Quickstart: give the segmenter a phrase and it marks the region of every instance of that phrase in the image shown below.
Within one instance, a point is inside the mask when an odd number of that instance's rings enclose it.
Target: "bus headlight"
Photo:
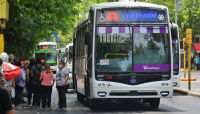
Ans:
[[[107,93],[105,92],[98,92],[98,95],[101,97],[105,97]]]
[[[168,96],[169,95],[169,91],[162,91],[159,93],[163,96]]]
[[[168,75],[162,75],[162,78],[168,78],[170,76]]]

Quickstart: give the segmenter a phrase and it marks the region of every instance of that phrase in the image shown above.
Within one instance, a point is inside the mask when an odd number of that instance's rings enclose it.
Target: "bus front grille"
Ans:
[[[108,95],[113,96],[156,96],[157,94],[157,92],[142,92],[134,91],[130,91],[128,92],[112,92]]]

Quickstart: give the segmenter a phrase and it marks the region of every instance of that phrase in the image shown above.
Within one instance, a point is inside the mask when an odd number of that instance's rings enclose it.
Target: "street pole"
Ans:
[[[0,0],[0,55],[3,51],[4,53],[4,38],[3,29],[7,28],[6,27],[6,23],[8,22],[9,18],[9,4],[7,0]]]
[[[183,38],[183,42],[184,56],[184,78],[186,78],[186,55],[187,45],[186,41],[187,43],[187,38]]]
[[[188,74],[189,76],[188,77],[189,81],[188,82],[189,88],[187,89],[191,90],[191,44],[188,44]]]
[[[0,35],[0,55],[3,51],[4,53],[4,38],[2,32]]]
[[[186,78],[186,49],[184,49],[184,78]]]
[[[175,24],[177,24],[177,0],[175,0]]]
[[[188,71],[188,89],[191,90],[191,51],[192,37],[192,29],[186,29],[186,35],[188,47],[188,68],[189,66]]]

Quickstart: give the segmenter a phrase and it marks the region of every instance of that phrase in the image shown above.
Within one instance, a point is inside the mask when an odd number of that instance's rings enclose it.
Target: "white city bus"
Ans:
[[[173,68],[172,45],[172,34],[173,30],[171,30],[172,25],[170,22],[168,8],[165,6],[147,3],[137,2],[113,2],[109,3],[105,3],[93,5],[90,8],[88,16],[74,26],[74,42],[75,52],[73,61],[75,69],[73,75],[75,82],[77,94],[77,99],[82,102],[85,98],[93,107],[97,102],[98,100],[105,99],[141,99],[144,101],[149,103],[151,107],[158,108],[160,102],[160,98],[165,97],[172,97],[173,93]]]
[[[66,52],[65,50],[66,54],[66,59],[67,67],[72,67],[73,55],[73,43],[66,45]]]
[[[60,48],[56,50],[58,50],[58,61],[61,61],[61,59],[64,59],[64,62],[66,62],[65,58],[66,60],[66,54],[65,50],[67,49],[64,48]]]
[[[34,57],[37,58],[37,57],[41,58],[41,62],[45,64],[48,63],[46,64],[50,64],[51,70],[55,73],[56,73],[57,67],[57,63],[58,59],[57,54],[57,44],[54,42],[39,42],[39,44],[37,46],[35,50],[35,54]]]
[[[174,84],[173,82],[174,86],[175,86],[179,87],[180,85],[180,76],[181,78],[180,71],[180,67],[181,63],[180,59],[181,61],[180,56],[180,42],[179,33],[178,26],[176,24],[172,24],[172,30],[177,31],[177,33],[173,34],[172,35],[172,46],[173,62],[173,70],[174,80]]]

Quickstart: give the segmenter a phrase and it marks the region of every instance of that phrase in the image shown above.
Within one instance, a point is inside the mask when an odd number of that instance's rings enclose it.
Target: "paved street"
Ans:
[[[158,114],[162,113],[169,114],[180,114],[178,113],[185,114],[198,114],[200,110],[199,107],[200,102],[200,98],[187,95],[177,94],[179,93],[174,93],[174,94],[173,98],[165,98],[161,99],[161,103],[159,108],[157,109],[151,109],[148,104],[145,104],[140,102],[136,102],[136,101],[131,103],[129,102],[121,102],[115,101],[103,102],[103,105],[99,108],[95,110],[91,110],[84,102],[82,103],[78,101],[77,101],[75,93],[67,93],[67,102],[68,106],[67,111],[56,111],[57,105],[55,105],[54,100],[56,90],[54,87],[52,97],[52,111],[41,111],[41,109],[37,110],[38,109],[25,108],[25,104],[22,105],[24,108],[20,110],[15,111],[16,114],[55,114],[64,114],[66,113],[71,114],[76,113],[80,114],[89,113],[136,113],[141,114],[145,113],[149,114],[153,114],[157,113]],[[200,90],[200,72],[192,72],[192,78],[197,78],[197,81],[193,82],[192,83],[192,91],[196,91]],[[187,89],[187,83],[189,82],[181,82],[181,87],[180,85],[179,89]],[[183,76],[183,72],[181,72],[182,77]]]
[[[199,97],[200,99],[200,71],[196,72],[198,71],[193,72],[195,71],[191,72],[191,78],[195,78],[197,80],[195,81],[191,81],[191,89],[189,92],[188,87],[188,81],[181,81],[180,86],[181,87],[175,87],[174,90],[178,92],[183,93],[197,97]],[[184,73],[182,70],[181,75],[182,80],[184,77]],[[188,71],[186,74],[186,78],[188,78]]]
[[[49,112],[49,111],[34,110],[30,108],[24,108],[23,110],[15,111],[16,114],[56,114],[62,114],[69,113],[67,114],[76,113],[80,114],[87,113],[141,113],[139,114],[144,113],[153,114],[158,113],[175,114],[180,113],[189,114],[198,114],[199,110],[200,99],[198,98],[193,97],[184,95],[177,94],[175,93],[173,97],[174,98],[165,98],[161,99],[161,103],[159,109],[150,109],[149,105],[148,104],[144,104],[140,102],[127,103],[111,101],[112,102],[104,102],[102,107],[96,110],[91,111],[91,110],[85,103],[81,103],[77,101],[76,96],[76,94],[72,93],[71,94],[67,94],[68,102],[67,100],[68,107],[67,111],[57,111],[54,109],[58,108],[54,105],[51,107],[55,110]]]

